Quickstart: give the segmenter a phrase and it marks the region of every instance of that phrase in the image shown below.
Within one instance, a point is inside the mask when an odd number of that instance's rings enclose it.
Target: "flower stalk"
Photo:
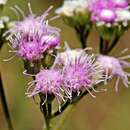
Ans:
[[[108,41],[104,39],[101,37],[100,38],[100,53],[106,55],[107,55],[114,49],[118,42],[120,38],[121,37],[115,34],[113,34],[113,38],[112,36],[111,40]]]
[[[8,128],[8,130],[13,130],[13,127],[11,119],[9,110],[7,104],[6,98],[3,85],[2,80],[1,73],[0,75],[0,95],[2,104],[5,117],[7,122]]]
[[[85,91],[81,94],[80,95],[76,101],[75,99],[72,101],[67,100],[67,102],[61,107],[61,111],[59,111],[61,112],[57,111],[52,115],[51,119],[55,118],[60,115],[63,114],[62,117],[61,116],[59,123],[58,121],[58,125],[54,126],[54,130],[56,130],[60,129],[58,130],[62,129],[62,128],[64,125],[66,121],[67,118],[69,118],[67,117],[71,115],[78,102],[79,102],[88,94],[90,93],[87,91]],[[94,88],[97,88],[102,85],[102,83],[98,83],[100,84],[94,86]],[[92,89],[89,90],[92,91]],[[64,112],[66,113],[63,113]]]
[[[54,126],[54,130],[62,130],[64,125],[65,125],[66,119],[68,119],[72,114],[75,109],[76,105],[77,104],[72,104],[68,106],[68,108],[64,114],[61,118],[58,123],[58,125]]]
[[[83,48],[84,50],[87,46],[87,41],[90,31],[90,29],[85,29],[84,25],[83,27],[75,27],[76,32],[78,36],[81,43],[82,50]]]
[[[107,50],[106,54],[110,53],[115,47],[117,44],[120,38],[120,36],[116,36],[116,34],[113,39],[111,41],[109,48]]]

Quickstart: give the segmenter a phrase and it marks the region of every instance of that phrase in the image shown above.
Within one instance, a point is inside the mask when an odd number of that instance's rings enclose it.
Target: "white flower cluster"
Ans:
[[[117,22],[122,22],[123,26],[127,26],[129,21],[130,21],[130,10],[128,9],[119,9],[116,11],[117,17]]]
[[[71,16],[70,17],[74,15],[74,12],[79,12],[77,11],[81,12],[80,11],[85,9],[85,11],[88,5],[88,1],[91,1],[89,0],[65,0],[62,6],[63,7],[58,8],[56,11],[57,14],[63,14],[67,16]]]
[[[7,2],[7,0],[0,0],[0,5],[5,5]]]
[[[9,21],[9,17],[5,16],[1,17],[0,18],[0,29],[3,29],[5,27],[5,23],[8,23]]]

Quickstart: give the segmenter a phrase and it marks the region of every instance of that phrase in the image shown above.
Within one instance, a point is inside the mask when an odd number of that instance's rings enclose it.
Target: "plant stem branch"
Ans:
[[[117,45],[118,41],[120,38],[120,37],[115,35],[112,40],[110,44],[110,47],[107,49],[107,53],[106,54],[110,53],[115,46]]]
[[[51,117],[52,118],[56,117],[66,110],[67,107],[69,106],[70,102],[68,99],[65,104],[63,104],[62,108],[61,106],[61,111],[59,111],[59,110],[54,113]]]
[[[50,130],[50,120],[47,118],[44,119],[43,130]]]
[[[47,103],[48,111],[48,118],[50,118],[52,113],[52,104],[51,103]]]
[[[103,54],[107,54],[107,50],[109,46],[109,41],[105,40],[101,37],[100,38],[100,53]]]
[[[79,97],[79,98],[80,99],[75,102],[71,102],[69,101],[65,103],[64,108],[64,110],[63,108],[61,112],[63,112],[67,109],[65,108],[68,108],[67,112],[66,112],[64,116],[63,114],[63,116],[60,120],[58,124],[59,125],[55,125],[57,126],[53,129],[56,130],[61,130],[67,117],[68,117],[68,115],[72,114],[73,109],[74,111],[75,106],[78,102],[80,100],[89,93],[88,91],[84,91]],[[97,86],[96,84],[94,88],[96,88],[101,85],[103,84],[101,83],[100,82]],[[61,114],[62,113],[57,112],[57,114],[53,117],[55,117]],[[92,91],[92,89],[89,90]]]
[[[40,102],[40,109],[44,117],[44,119],[43,130],[50,130],[50,121],[51,111],[52,111],[51,108],[52,110],[51,106],[52,107],[50,103],[47,103],[43,104],[44,100],[43,94],[41,92],[39,95],[41,101]]]
[[[2,81],[1,74],[0,75],[0,92],[1,100],[4,112],[6,120],[8,125],[8,129],[11,130],[13,130],[13,125],[12,124],[10,115],[8,107],[6,100],[6,95],[5,97],[4,89]]]
[[[81,26],[79,27],[75,27],[76,32],[78,36],[81,43],[82,49],[85,49],[87,46],[87,41],[90,31],[89,29],[85,29],[84,25],[83,27]]]
[[[104,50],[104,46],[103,39],[104,38],[100,37],[100,46],[99,50],[100,48],[100,53],[103,54]]]
[[[43,130],[50,130],[50,123],[49,125],[50,122],[48,117],[48,113],[46,104],[43,105],[42,103],[43,103],[41,100],[40,104],[40,108],[42,113],[44,117],[44,119]]]

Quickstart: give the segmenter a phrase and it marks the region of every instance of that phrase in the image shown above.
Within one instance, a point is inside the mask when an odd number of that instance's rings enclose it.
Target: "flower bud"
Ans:
[[[90,3],[86,0],[72,0],[74,1],[69,0],[65,0],[63,4],[63,6],[56,10],[56,13],[61,15],[63,18],[65,22],[71,26],[79,26],[77,25],[83,26],[89,23],[90,23],[90,13],[87,7],[88,7],[88,3]]]
[[[1,12],[2,11],[4,6],[7,2],[7,0],[0,0],[0,14]]]
[[[63,83],[64,89],[65,91],[67,96],[71,99],[73,99],[73,94],[78,94],[83,90],[85,89],[86,90],[94,97],[95,97],[89,90],[89,89],[93,89],[93,85],[95,85],[98,83],[102,82],[103,78],[102,71],[102,67],[96,62],[95,57],[92,53],[92,55],[86,54],[86,52],[84,50],[80,49],[72,49],[67,50],[65,52],[59,53],[54,64],[53,68],[58,69],[58,68],[62,70],[61,71],[63,70],[63,79],[64,85]]]
[[[99,32],[101,37],[105,40],[110,41],[112,37],[116,32],[116,34],[119,38],[124,32],[125,31],[129,28],[130,14],[129,6],[128,5],[128,1],[126,0],[105,0],[107,1],[101,0],[94,0],[96,1],[92,3],[89,8],[91,12],[91,19],[96,26]]]
[[[28,89],[26,94],[27,94],[28,97],[33,97],[37,95],[38,94],[42,95],[43,101],[42,105],[47,102],[51,102],[54,98],[55,96],[60,106],[60,101],[64,100],[64,95],[62,95],[62,88],[61,88],[63,84],[63,77],[60,71],[51,69],[49,70],[41,70],[38,74],[37,72],[36,79],[37,80],[32,81],[32,82]],[[32,88],[35,83],[35,86],[32,90]]]
[[[6,32],[8,28],[8,24],[10,23],[9,19],[10,18],[6,16],[2,16],[1,18],[0,16],[0,34],[1,38],[0,43],[0,50],[5,41],[5,37],[3,36],[5,32]]]
[[[125,56],[117,58],[110,56],[101,55],[99,56],[98,56],[97,60],[101,66],[102,66],[104,70],[104,74],[106,75],[106,81],[108,80],[110,76],[112,77],[116,77],[117,79],[115,87],[115,90],[118,91],[118,86],[120,78],[121,79],[123,83],[126,87],[129,87],[130,83],[129,79],[128,78],[130,75],[130,73],[129,73],[124,70],[125,68],[129,68],[130,67],[130,63],[124,60],[125,58],[126,60],[129,56],[130,55],[126,56]]]
[[[22,17],[25,18],[21,21],[16,22],[13,27],[11,27],[7,33],[8,34],[7,40],[9,40],[11,44],[13,49],[15,49],[17,55],[23,59],[23,60],[27,60],[31,62],[39,60],[43,58],[44,57],[44,53],[48,52],[50,49],[53,50],[60,44],[60,35],[59,31],[60,31],[58,28],[50,26],[46,17],[49,15],[49,12],[52,7],[50,7],[44,14],[40,16],[36,16],[30,11],[30,14],[26,17]],[[29,7],[29,11],[30,9],[31,10],[30,6]]]
[[[112,1],[115,5],[117,8],[123,8],[128,7],[128,0],[112,0]]]

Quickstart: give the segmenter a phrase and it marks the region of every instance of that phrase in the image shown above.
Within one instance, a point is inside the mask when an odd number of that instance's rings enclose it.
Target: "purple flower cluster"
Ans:
[[[32,97],[39,93],[41,93],[45,94],[46,97],[44,102],[48,101],[47,100],[47,96],[48,94],[51,95],[55,96],[57,99],[59,103],[60,100],[58,99],[60,99],[64,100],[62,95],[61,94],[61,87],[63,84],[63,77],[60,71],[52,69],[48,70],[42,70],[36,75],[36,79],[33,81],[29,83],[31,83],[29,88],[28,89],[27,93],[26,93],[28,97]],[[35,84],[35,87],[32,91],[31,89],[34,84]]]
[[[56,28],[49,25],[48,24],[48,20],[45,18],[48,16],[49,12],[52,7],[50,7],[44,14],[40,16],[35,16],[32,12],[30,7],[30,15],[27,17],[24,16],[24,20],[22,21],[16,22],[14,26],[6,33],[9,34],[9,35],[7,39],[11,42],[12,46],[13,50],[14,49],[18,56],[22,57],[23,59],[31,61],[40,59],[41,58],[42,58],[44,52],[57,47],[60,43],[60,38],[59,29]],[[18,7],[17,9],[19,9]]]
[[[36,80],[31,83],[27,93],[28,96],[31,97],[41,92],[47,96],[48,94],[50,95],[54,95],[57,99],[59,103],[60,100],[65,101],[66,98],[72,99],[72,94],[75,93],[79,94],[81,90],[87,90],[94,98],[95,96],[90,92],[89,88],[90,89],[96,90],[92,87],[98,83],[103,81],[102,68],[96,61],[94,55],[89,55],[84,52],[86,51],[82,51],[79,53],[75,53],[74,51],[76,50],[72,50],[72,54],[74,52],[73,58],[71,57],[66,63],[65,59],[63,64],[65,65],[61,68],[57,68],[57,63],[53,63],[56,64],[49,70],[43,70],[39,72],[36,76]],[[32,91],[31,89],[34,84],[36,85]],[[67,51],[64,52],[68,53]],[[60,62],[57,60],[56,60],[56,61]]]
[[[70,94],[70,98],[72,96],[72,92],[75,92],[80,93],[80,90],[85,89],[88,91],[89,91],[89,89],[93,88],[93,86],[101,81],[102,77],[102,70],[101,66],[97,63],[94,57],[94,55],[88,55],[82,52],[79,53],[81,54],[76,55],[75,58],[71,59],[70,60],[65,66],[64,69],[64,85],[67,91],[69,91],[71,95]],[[90,94],[92,95],[91,92]]]
[[[129,1],[127,0],[112,0],[112,1],[116,8],[124,8],[128,7]]]
[[[126,56],[117,58],[109,56],[101,55],[99,56],[98,56],[97,60],[102,66],[104,70],[105,76],[106,74],[106,78],[105,82],[106,81],[110,78],[108,77],[117,77],[116,85],[115,86],[115,90],[118,91],[118,86],[120,78],[122,80],[124,85],[127,87],[129,87],[130,83],[130,80],[129,82],[128,77],[130,77],[130,73],[127,72],[123,69],[130,67],[130,63],[126,61],[123,60],[129,58],[129,56]]]
[[[92,3],[94,4],[91,4],[89,8],[92,14],[92,21],[96,22],[97,23],[99,24],[97,25],[104,24],[109,24],[110,27],[111,24],[115,24],[115,26],[118,22],[122,22],[130,20],[130,11],[128,9],[129,5],[128,7],[128,0],[94,0],[96,1]],[[126,18],[121,19],[121,16],[122,18],[125,14],[126,16]],[[125,9],[125,13],[124,11]],[[123,12],[123,16],[122,14]]]

